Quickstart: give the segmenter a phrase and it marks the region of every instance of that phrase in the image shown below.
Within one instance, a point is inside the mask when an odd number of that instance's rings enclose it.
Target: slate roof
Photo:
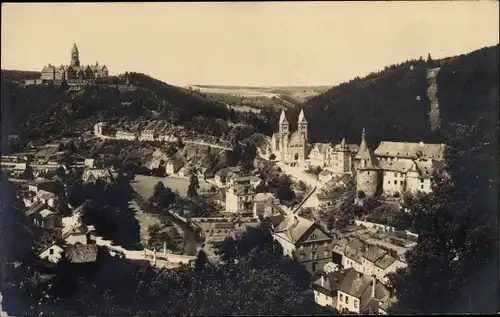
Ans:
[[[364,253],[363,257],[367,260],[373,263],[374,263],[379,259],[383,257],[386,253],[384,250],[377,246],[369,246],[367,251]]]
[[[379,163],[380,168],[384,169],[382,170],[393,171],[402,173],[406,173],[412,166],[414,162],[408,161],[387,161],[381,160]]]
[[[93,244],[84,245],[80,244],[71,245],[66,248],[65,253],[66,258],[72,263],[84,263],[95,262],[97,258],[97,252],[98,250],[97,245]]]
[[[422,158],[427,159],[443,160],[444,156],[444,148],[445,148],[443,144],[427,144],[422,142],[420,143],[398,142],[382,141],[378,147],[375,151],[376,156],[384,156],[416,159],[418,151],[422,153]]]
[[[302,237],[314,224],[313,222],[309,220],[299,216],[291,214],[286,217],[279,225],[275,230],[275,233],[285,238],[291,242],[294,243],[298,242]]]
[[[372,281],[372,277],[358,273],[355,269],[351,268],[344,272],[345,275],[343,280],[339,287],[339,291],[355,297],[357,298],[361,298],[366,289],[369,287]]]
[[[324,286],[321,285],[321,277],[312,283],[312,288],[318,291],[329,296],[337,296],[337,291],[343,281],[345,276],[343,272],[339,271],[335,271],[328,274],[324,275]]]
[[[361,264],[362,262],[362,257],[363,255],[362,250],[364,246],[363,242],[357,239],[356,239],[349,241],[346,245],[344,251],[344,255],[350,259],[351,259]]]
[[[388,267],[397,260],[397,259],[388,254],[385,254],[384,256],[380,258],[375,262],[375,266],[385,270]]]

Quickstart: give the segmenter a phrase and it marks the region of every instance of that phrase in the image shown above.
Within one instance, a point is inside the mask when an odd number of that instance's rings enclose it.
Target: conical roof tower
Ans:
[[[365,128],[363,128],[361,144],[360,145],[358,152],[355,157],[356,160],[365,160],[366,162],[365,167],[374,167],[378,166],[378,160],[374,153],[368,145],[366,141],[366,132]]]

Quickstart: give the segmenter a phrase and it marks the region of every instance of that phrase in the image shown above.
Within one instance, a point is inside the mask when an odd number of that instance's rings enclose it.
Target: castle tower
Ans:
[[[358,153],[355,157],[356,179],[356,188],[358,193],[363,192],[367,196],[374,196],[378,194],[381,183],[381,178],[378,160],[366,141],[366,131],[363,129],[361,142]]]
[[[76,43],[74,43],[74,44],[71,51],[71,66],[74,66],[79,67],[80,65],[79,57],[79,53],[78,49],[76,45]]]
[[[345,138],[343,138],[337,151],[338,151],[338,160],[340,172],[345,173],[347,173],[352,172],[351,153],[350,155],[349,149],[346,143]]]
[[[303,139],[307,141],[308,137],[308,124],[304,114],[304,112],[302,109],[301,111],[298,118],[298,130],[299,134],[303,137]]]
[[[355,162],[355,167],[357,168],[364,167],[369,165],[378,166],[378,160],[375,155],[374,153],[368,145],[366,141],[366,131],[363,127],[361,144],[360,144],[358,152],[354,158]]]

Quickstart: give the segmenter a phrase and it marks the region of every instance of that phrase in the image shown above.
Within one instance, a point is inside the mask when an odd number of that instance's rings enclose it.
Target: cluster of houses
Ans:
[[[12,164],[24,164],[25,168],[32,167],[34,171],[31,180],[26,181],[23,192],[19,194],[26,208],[25,215],[30,223],[34,226],[54,233],[56,238],[53,244],[43,246],[43,248],[37,251],[40,258],[52,263],[57,263],[65,256],[71,263],[86,263],[95,261],[97,254],[97,247],[94,242],[93,227],[82,224],[80,217],[85,207],[84,205],[77,208],[67,206],[72,210],[72,217],[63,217],[59,211],[61,194],[67,189],[55,171],[62,168],[66,174],[71,170],[78,170],[82,172],[82,181],[88,183],[92,183],[100,179],[107,183],[112,180],[113,176],[109,170],[96,167],[93,159],[86,159],[68,166],[61,162],[63,151],[58,151],[57,146],[46,146],[32,153],[18,155],[2,156],[2,167]],[[11,176],[18,176],[15,169],[6,169]]]
[[[320,277],[312,283],[316,303],[323,306],[330,306],[342,312],[387,314],[387,310],[394,302],[394,296],[387,287],[389,274],[407,266],[405,262],[377,246],[367,245],[358,239],[348,240],[340,240],[333,236],[317,222],[309,220],[294,214],[287,214],[274,229],[273,238],[282,246],[284,255],[295,259],[311,273],[323,272]],[[328,266],[333,266],[333,270],[328,270]]]

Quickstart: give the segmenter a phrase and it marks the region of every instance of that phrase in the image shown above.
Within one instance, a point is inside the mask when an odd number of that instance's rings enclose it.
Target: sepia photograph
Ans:
[[[107,2],[1,3],[1,13],[0,316],[303,316],[500,313],[499,120],[499,1],[464,1]]]

